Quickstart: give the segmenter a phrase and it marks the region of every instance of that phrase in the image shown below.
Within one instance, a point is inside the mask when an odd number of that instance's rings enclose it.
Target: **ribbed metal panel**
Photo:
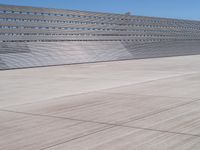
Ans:
[[[0,45],[0,54],[15,53],[29,53],[30,51],[26,43],[20,43],[14,42],[10,43],[12,42],[7,43],[5,42],[6,43],[1,42]]]
[[[200,54],[200,21],[181,20],[161,18],[136,16],[119,14],[101,13],[82,11],[64,10],[18,6],[0,5],[0,69],[6,69],[30,67],[56,65],[92,62],[117,60],[145,58],[157,57],[174,56]]]
[[[4,62],[3,62],[1,58],[0,59],[0,70],[3,70],[8,68]]]

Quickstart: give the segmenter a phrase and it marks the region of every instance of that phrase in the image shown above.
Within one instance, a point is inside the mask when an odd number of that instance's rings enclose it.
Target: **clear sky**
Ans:
[[[56,8],[68,9],[85,10],[91,11],[104,12],[121,13],[130,12],[133,14],[143,16],[156,16],[158,17],[177,18],[195,20],[200,20],[200,0],[0,0],[0,3],[3,4],[19,5],[32,6]]]

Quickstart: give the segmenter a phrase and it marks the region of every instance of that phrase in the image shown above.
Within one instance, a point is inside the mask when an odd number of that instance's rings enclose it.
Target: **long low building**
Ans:
[[[191,55],[200,54],[200,22],[196,21],[171,19],[151,17],[135,16],[128,13],[124,14],[99,13],[95,12],[69,10],[42,8],[20,6],[0,5],[0,69],[8,69],[32,67],[69,64],[94,62],[120,60],[161,57],[174,56]]]

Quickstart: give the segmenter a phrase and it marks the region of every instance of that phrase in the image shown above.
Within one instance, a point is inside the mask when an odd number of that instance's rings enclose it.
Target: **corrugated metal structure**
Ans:
[[[195,21],[170,19],[150,17],[134,16],[127,14],[118,14],[100,13],[81,11],[41,8],[18,6],[0,5],[0,69],[7,69],[31,67],[68,64],[105,61],[120,60],[158,57],[189,55],[200,54],[200,21]]]

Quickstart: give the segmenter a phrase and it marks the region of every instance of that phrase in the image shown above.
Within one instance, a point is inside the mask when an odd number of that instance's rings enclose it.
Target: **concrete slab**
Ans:
[[[186,57],[163,58],[127,61],[90,64],[75,65],[65,66],[49,67],[43,68],[38,68],[15,70],[1,71],[0,76],[0,107],[26,103],[31,102],[45,100],[63,96],[70,95],[78,94],[105,89],[118,87],[122,86],[129,85],[158,80],[159,79],[171,78],[198,72],[200,64],[200,56],[184,56]]]
[[[72,150],[133,150],[200,150],[200,97],[199,93],[200,89],[200,56],[195,56],[191,56],[163,58],[112,62],[64,66],[15,70],[0,71],[0,149],[7,150],[33,150],[37,149]]]
[[[104,68],[102,68],[102,72],[97,73],[89,72],[90,69],[85,68],[85,73],[79,75],[75,75],[72,73],[69,77],[70,71],[68,69],[62,73],[57,72],[57,69],[53,70],[56,72],[52,72],[50,67],[48,72],[45,67],[45,70],[41,69],[34,71],[35,69],[31,71],[22,70],[19,74],[15,75],[15,72],[4,74],[7,72],[0,73],[0,96],[1,94],[0,101],[0,107],[26,103],[29,102],[40,101],[68,95],[72,95],[90,92],[95,91],[122,86],[144,82],[160,79],[182,75],[184,73],[174,73],[150,71],[130,71],[126,71],[116,72],[112,74],[112,71],[106,70],[104,74]],[[16,71],[19,72],[19,70]]]
[[[181,107],[177,107],[176,109],[173,109],[166,111],[144,118],[133,121],[130,122],[125,124],[126,125],[134,127],[138,127],[152,129],[165,131],[169,132],[173,132],[186,134],[190,134],[200,136],[200,117],[199,119],[200,113],[200,101],[199,101],[185,105]]]
[[[108,93],[92,92],[91,93],[72,96],[68,96],[56,99],[49,101],[48,100],[35,103],[26,104],[14,106],[7,107],[3,109],[19,112],[24,112],[34,114],[50,115],[51,116],[61,117],[87,121],[97,122],[109,124],[117,123],[117,124],[149,116],[172,108],[177,107],[186,103],[190,103],[194,99],[174,98],[156,96],[134,95],[130,94],[124,95]]]
[[[187,98],[200,99],[200,91],[199,93],[200,87],[200,83],[199,78],[200,80],[200,74],[198,73],[191,73],[193,74],[188,74],[176,77],[170,77],[163,80],[158,80],[150,82],[146,82],[136,85],[125,86],[117,88],[114,88],[110,90],[105,90],[105,92],[115,93],[122,94],[134,94],[154,96],[178,97]]]
[[[23,113],[19,113],[4,111],[0,111],[0,145],[0,149],[5,150],[31,150],[40,149],[59,143],[72,140],[101,130],[109,127],[107,125],[98,124],[71,120],[58,118],[49,116],[35,115],[27,114]]]
[[[114,127],[115,128],[105,130],[101,132],[92,135],[79,139],[73,141],[68,143],[68,142],[47,148],[46,150],[67,150],[65,149],[74,150],[80,150],[78,149],[85,150],[192,150],[196,149],[196,150],[200,148],[200,138],[186,135],[182,135],[169,133],[165,133],[154,131],[147,130],[133,129],[128,128]]]

